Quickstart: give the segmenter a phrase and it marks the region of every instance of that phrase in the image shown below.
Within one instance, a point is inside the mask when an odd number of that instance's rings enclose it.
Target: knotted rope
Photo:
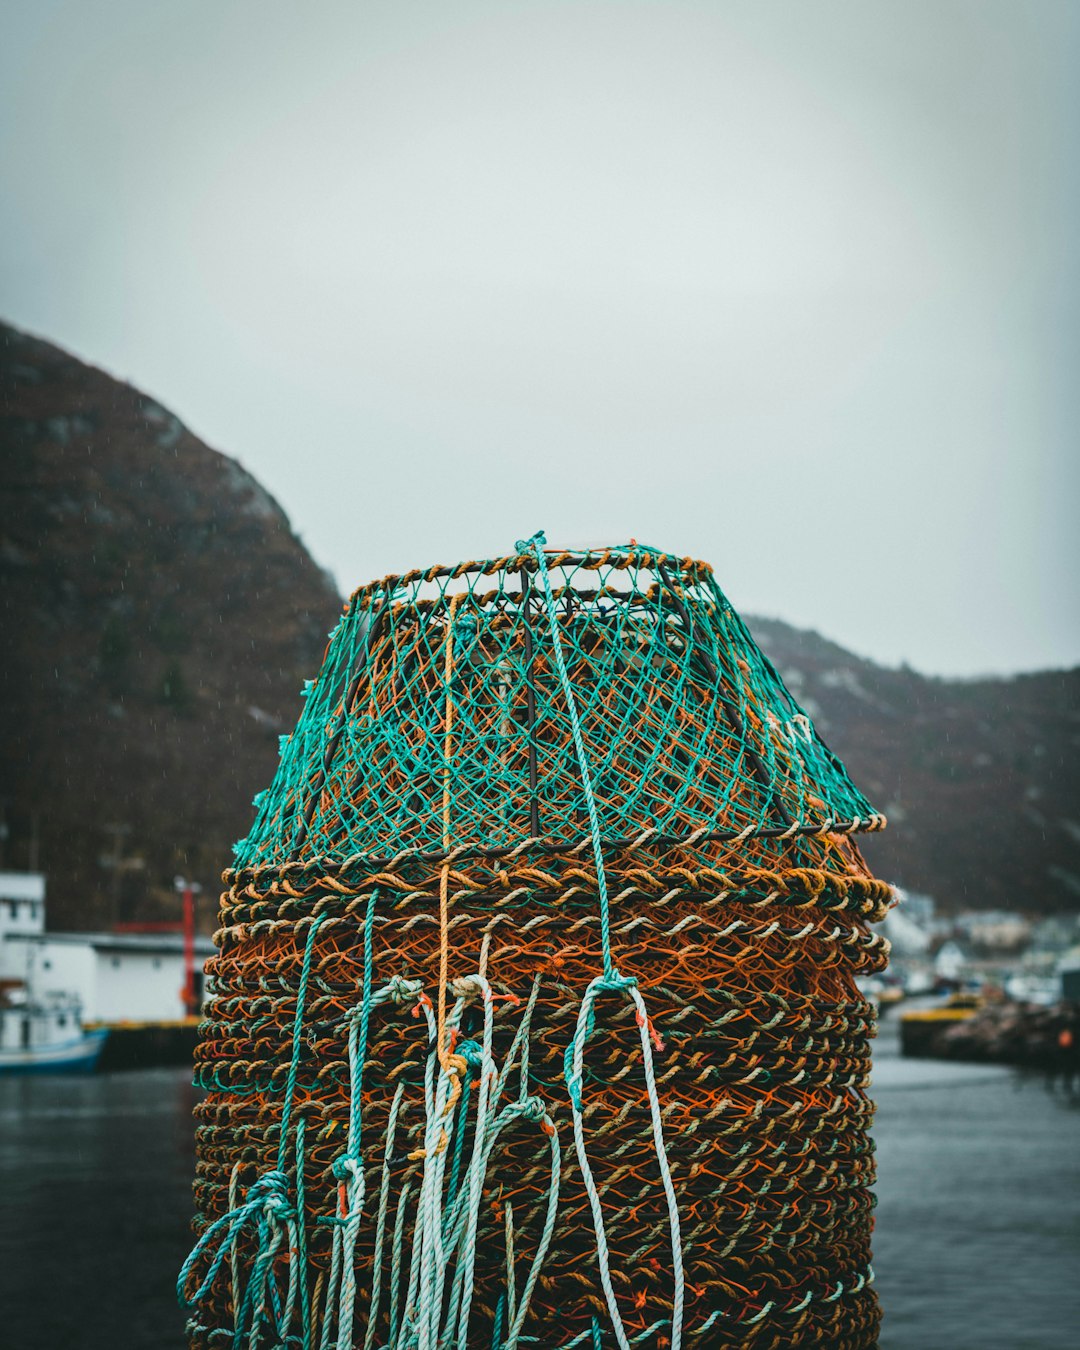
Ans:
[[[475,1079],[477,1100],[470,1155],[463,1179],[458,1174],[459,1149],[448,1163],[450,1135],[463,1135],[472,1093],[463,1089],[458,1068],[443,1069],[436,1051],[439,1028],[429,1000],[421,1001],[432,1049],[426,1065],[424,1171],[417,1205],[406,1306],[398,1331],[395,1317],[387,1350],[466,1350],[473,1297],[478,1220],[485,1181],[498,1137],[517,1120],[538,1123],[549,1144],[550,1170],[545,1222],[522,1292],[514,1298],[516,1312],[502,1350],[516,1350],[534,1289],[551,1243],[558,1203],[561,1154],[557,1131],[541,1099],[527,1094],[529,1025],[539,986],[537,982],[501,1070],[492,1055],[494,994],[486,978],[478,973],[454,982],[458,997],[444,1024],[449,1031],[457,1030],[464,1008],[480,994],[484,1018],[481,1042],[461,1041],[455,1053],[466,1063],[465,1079]],[[509,1073],[520,1054],[522,1082],[516,1100],[501,1108]],[[514,1286],[512,1247],[508,1254],[508,1287]]]

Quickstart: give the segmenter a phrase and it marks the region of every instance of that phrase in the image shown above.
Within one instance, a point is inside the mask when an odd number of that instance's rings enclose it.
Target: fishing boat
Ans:
[[[5,990],[0,1003],[0,1074],[38,1072],[88,1073],[95,1069],[108,1035],[108,1029],[86,1029],[82,1023],[80,1002],[73,996],[64,994],[52,995],[42,1000],[27,999],[24,990]]]

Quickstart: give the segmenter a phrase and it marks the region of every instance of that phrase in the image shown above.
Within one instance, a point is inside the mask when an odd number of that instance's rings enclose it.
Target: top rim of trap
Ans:
[[[632,541],[627,543],[583,547],[546,545],[542,550],[549,573],[598,572],[605,568],[616,573],[629,570],[658,571],[662,564],[686,586],[693,586],[713,578],[714,570],[710,564],[702,560]],[[427,586],[436,586],[443,591],[450,589],[446,583],[472,578],[493,577],[508,574],[535,574],[540,567],[535,553],[516,551],[498,557],[466,560],[453,564],[438,564],[387,575],[359,585],[351,592],[346,607],[346,614],[356,605],[362,606],[376,597],[388,597],[411,590],[414,598],[419,598]]]

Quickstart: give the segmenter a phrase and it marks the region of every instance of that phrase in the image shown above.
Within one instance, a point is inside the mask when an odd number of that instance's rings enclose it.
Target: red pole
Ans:
[[[183,942],[184,982],[183,997],[185,1009],[188,1016],[195,1016],[198,1012],[195,990],[195,905],[193,884],[186,881],[183,892]]]

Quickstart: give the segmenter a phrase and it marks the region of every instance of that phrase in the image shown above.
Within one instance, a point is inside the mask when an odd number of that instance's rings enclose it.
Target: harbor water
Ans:
[[[1036,1079],[1025,1080],[1004,1069],[899,1059],[893,1018],[888,1017],[877,1046],[875,1077],[879,1171],[875,1267],[886,1316],[881,1350],[1050,1350],[1075,1345],[1080,1311],[1080,1109]],[[161,1069],[85,1077],[0,1078],[0,1344],[11,1350],[180,1350],[184,1317],[175,1304],[174,1277],[189,1247],[190,1181],[194,1164],[191,1110],[197,1095],[185,1070]]]

